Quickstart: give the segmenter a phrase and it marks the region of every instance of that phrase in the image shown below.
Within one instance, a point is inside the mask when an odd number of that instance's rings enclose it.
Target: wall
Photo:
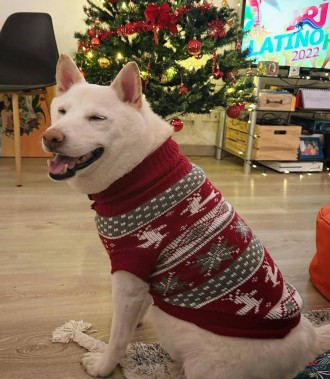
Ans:
[[[83,6],[88,4],[86,0],[9,0],[0,0],[1,9],[0,16],[0,28],[1,28],[6,18],[11,14],[15,12],[33,11],[34,12],[47,12],[52,16],[59,52],[71,55],[76,49],[77,41],[74,37],[74,32],[80,31],[84,32],[86,30],[86,26],[84,22],[85,16],[83,10]],[[228,0],[229,5],[236,8],[238,0]],[[221,4],[223,0],[214,0],[213,4]]]
[[[86,0],[15,0],[8,1],[4,0],[0,0],[1,7],[0,18],[0,29],[4,22],[9,15],[16,12],[45,12],[50,14],[52,18],[59,51],[61,53],[65,53],[71,55],[76,49],[77,41],[74,37],[74,31],[84,31],[86,28],[84,21],[85,15],[83,11],[83,6],[87,4]]]

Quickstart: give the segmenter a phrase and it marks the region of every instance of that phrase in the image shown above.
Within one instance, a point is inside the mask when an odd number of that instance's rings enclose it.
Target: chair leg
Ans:
[[[43,89],[41,93],[42,93],[45,99],[46,106],[49,113],[50,113],[50,102],[49,95],[46,87],[45,89]]]
[[[14,93],[12,95],[13,121],[14,129],[14,150],[15,154],[16,176],[16,183],[17,187],[22,185],[21,172],[21,158],[20,137],[20,125],[19,104],[19,98],[18,94]]]

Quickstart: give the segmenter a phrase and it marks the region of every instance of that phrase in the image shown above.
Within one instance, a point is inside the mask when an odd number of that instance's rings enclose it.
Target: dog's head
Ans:
[[[67,180],[70,186],[84,193],[96,193],[104,190],[115,181],[130,171],[146,157],[164,142],[172,133],[172,128],[152,112],[142,95],[141,81],[138,66],[132,62],[124,66],[110,86],[101,86],[87,83],[72,59],[62,54],[57,65],[57,95],[54,99],[51,106],[51,114],[52,124],[44,133],[42,142],[44,150],[55,154],[54,160],[49,161],[49,176],[55,180]]]

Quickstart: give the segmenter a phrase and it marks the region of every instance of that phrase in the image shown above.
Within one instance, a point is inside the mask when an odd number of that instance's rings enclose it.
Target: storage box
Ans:
[[[225,139],[225,143],[224,145],[225,149],[234,154],[240,156],[244,157],[245,156],[246,146],[246,142],[244,142],[241,140],[236,140],[228,138]]]
[[[257,123],[255,130],[255,137],[254,141],[252,159],[257,160],[277,160],[281,161],[292,160],[297,160],[301,131],[301,126],[297,125],[278,126],[270,125],[258,125]]]
[[[244,120],[229,118],[228,116],[227,121],[227,128],[229,128],[243,132],[247,133],[248,131],[249,125],[248,121],[244,121]]]
[[[246,144],[247,142],[247,133],[241,132],[237,130],[228,128],[226,131],[226,138],[236,141],[241,141],[241,142]]]
[[[292,94],[284,92],[272,92],[268,91],[262,92],[262,90],[259,94],[258,103],[259,101],[258,108],[260,110],[266,110],[289,111],[293,111],[295,108],[295,98]]]

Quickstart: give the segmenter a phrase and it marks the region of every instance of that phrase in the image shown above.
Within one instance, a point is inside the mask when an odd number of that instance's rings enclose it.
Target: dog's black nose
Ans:
[[[62,145],[64,141],[65,137],[65,135],[61,132],[59,130],[53,129],[48,129],[43,135],[43,142],[46,147],[51,150],[55,149]]]

